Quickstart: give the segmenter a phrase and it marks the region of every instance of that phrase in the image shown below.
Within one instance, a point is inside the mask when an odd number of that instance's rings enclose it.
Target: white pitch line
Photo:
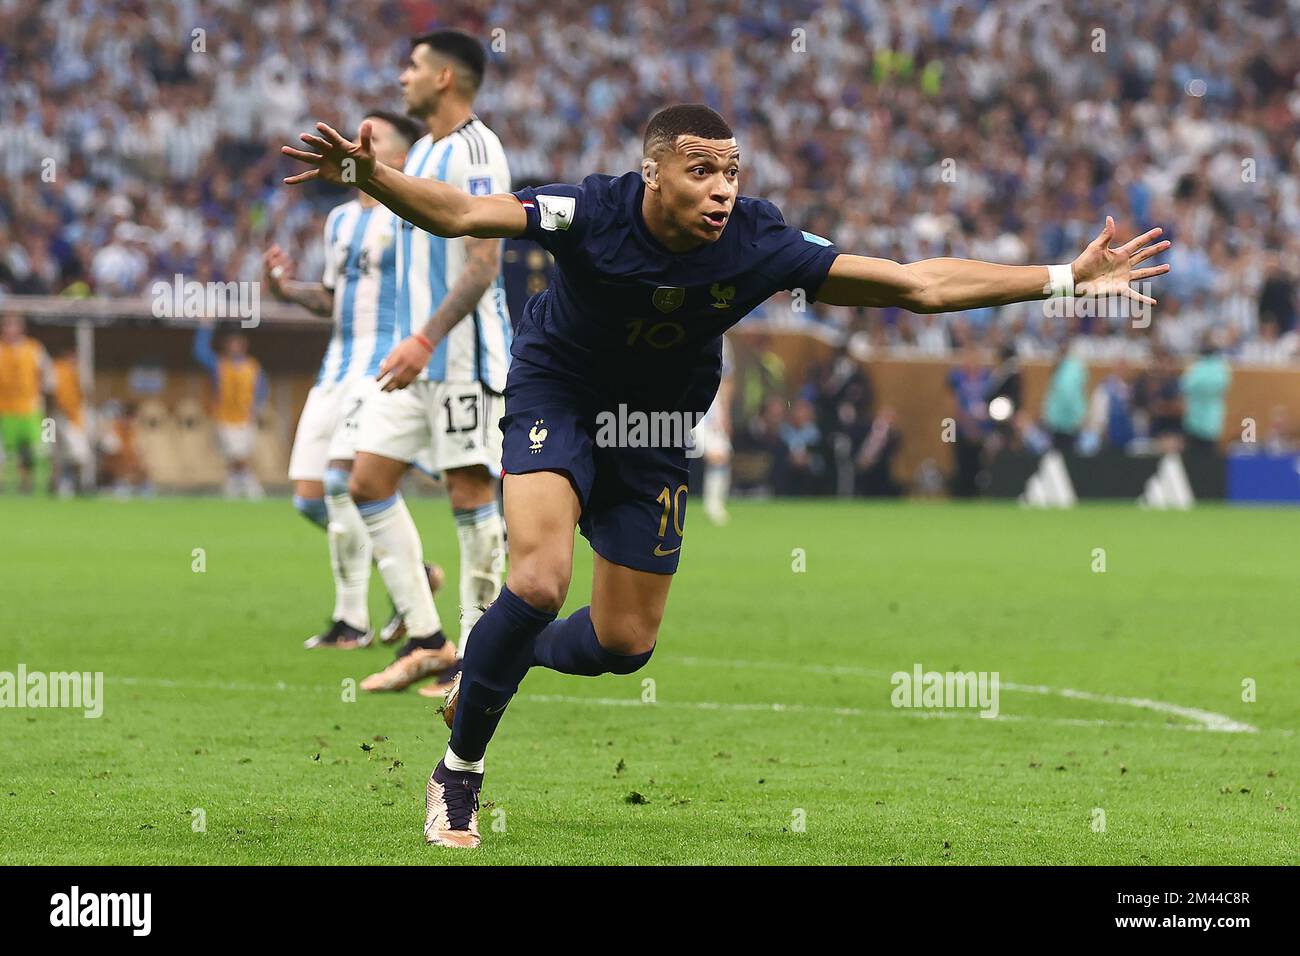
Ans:
[[[1176,716],[1195,722],[1194,728],[1227,733],[1257,733],[1259,728],[1220,713],[1147,698],[1126,697],[1067,688],[1054,688],[1043,685],[1031,685],[1005,681],[999,681],[999,689],[1141,708]],[[893,672],[842,665],[781,664],[776,662],[688,657],[673,658],[687,665],[748,668],[787,671],[791,670],[840,676],[889,677]]]
[[[1210,711],[1147,698],[1124,697],[1066,688],[1056,689],[1040,685],[1024,685],[1007,682],[1000,682],[1002,689],[1055,696],[1111,704],[1135,707],[1178,716],[1192,721],[1209,731],[1233,733],[1257,733],[1259,729],[1248,723],[1238,721],[1225,715]]]
[[[1005,722],[1039,722],[1066,726],[1142,728],[1154,726],[1146,723],[1110,720],[1103,718],[1057,718],[1034,715],[1001,714],[986,719],[973,711],[917,710],[890,708],[869,709],[808,704],[664,700],[648,705],[638,697],[620,698],[559,695],[519,694],[518,699],[528,702],[573,705],[629,707],[658,707],[735,712],[810,713],[854,717],[897,715],[921,719],[981,719]],[[1222,725],[1202,719],[1190,724],[1172,724],[1156,725],[1166,729],[1193,731],[1258,732],[1256,728],[1210,712],[1133,698],[1118,698],[1081,691],[1061,690],[1031,685],[1009,685],[1003,682],[1002,687],[1035,693],[1052,693],[1100,702],[1125,704],[1174,713],[1183,716],[1193,713],[1220,718],[1229,723]],[[108,677],[106,683],[130,686],[151,686],[184,690],[215,690],[264,693],[292,691],[337,692],[339,688],[331,685],[291,685],[284,682],[263,685],[225,681],[199,681],[158,678]],[[768,668],[799,669],[798,665],[778,665],[765,662],[676,658],[693,665],[722,664],[760,669]],[[854,671],[860,676],[879,676],[884,673],[859,668]],[[1278,731],[1289,736],[1290,731]]]
[[[582,697],[559,695],[537,695],[519,694],[518,699],[528,702],[574,705],[629,707],[664,707],[682,709],[741,712],[810,713],[857,717],[895,715],[921,719],[980,719],[1005,722],[1038,722],[1072,726],[1090,726],[1140,728],[1154,726],[1148,723],[1116,721],[1104,719],[1054,718],[1035,715],[1013,715],[1001,714],[983,719],[976,711],[953,711],[882,708],[871,710],[861,708],[798,704],[713,702],[707,701],[657,701],[653,704],[644,702],[637,698]],[[1159,726],[1165,729],[1199,732],[1207,728],[1198,724],[1167,724]]]

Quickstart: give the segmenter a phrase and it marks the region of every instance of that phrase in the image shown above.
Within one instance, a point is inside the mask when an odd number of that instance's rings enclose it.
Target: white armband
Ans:
[[[1066,297],[1074,297],[1074,281],[1071,263],[1066,263],[1047,266],[1049,274],[1049,298]]]

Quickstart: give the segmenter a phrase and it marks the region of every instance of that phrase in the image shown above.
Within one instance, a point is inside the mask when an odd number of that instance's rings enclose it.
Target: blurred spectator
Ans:
[[[954,438],[955,468],[952,491],[956,497],[972,497],[978,494],[978,478],[985,439],[992,429],[992,422],[988,414],[988,394],[992,377],[984,363],[977,347],[969,345],[963,350],[961,364],[949,372],[948,387],[953,394],[955,431]]]
[[[1083,423],[1087,408],[1087,395],[1086,391],[1088,371],[1076,348],[1071,347],[1062,351],[1049,381],[1043,404],[1043,416],[1044,426],[1051,435],[1052,445],[1056,450],[1064,452],[1073,449]]]
[[[1081,442],[1090,453],[1103,445],[1122,451],[1138,436],[1134,416],[1134,390],[1132,382],[1132,370],[1122,357],[1116,363],[1112,371],[1094,388],[1089,402],[1085,435]]]
[[[1182,432],[1183,402],[1179,383],[1180,369],[1176,358],[1166,349],[1160,348],[1156,352],[1151,368],[1140,375],[1136,384],[1134,402],[1138,414],[1146,419],[1148,426],[1148,436],[1162,453],[1181,451],[1183,444]]]
[[[98,445],[101,453],[100,464],[100,476],[102,484],[113,489],[120,496],[128,496],[134,493],[146,493],[150,492],[149,477],[138,449],[136,435],[136,407],[130,403],[120,407],[117,403],[107,403],[100,417],[101,423]]]
[[[1241,345],[1238,351],[1237,358],[1244,363],[1262,365],[1285,365],[1295,358],[1300,340],[1300,336],[1294,329],[1284,335],[1280,335],[1278,322],[1273,315],[1267,314],[1261,319],[1259,337],[1248,341]]]
[[[897,422],[896,410],[888,406],[882,408],[872,421],[871,427],[855,456],[856,476],[855,495],[874,497],[898,497],[904,489],[893,478],[893,461],[903,441]]]
[[[54,489],[62,498],[83,490],[82,471],[90,463],[91,449],[87,428],[86,413],[75,346],[68,346],[59,352],[52,364],[53,380],[53,395],[56,412],[52,482]]]
[[[0,449],[4,456],[3,469],[0,473],[0,491],[9,485],[7,474],[11,466],[16,468],[18,491],[29,494],[41,483],[34,473],[46,462],[42,438],[42,421],[46,404],[45,397],[52,389],[53,383],[49,357],[44,347],[34,338],[27,335],[24,318],[17,314],[8,314],[0,318]]]
[[[220,356],[212,348],[213,330],[211,324],[202,324],[196,331],[193,348],[195,359],[210,372],[212,392],[212,414],[216,423],[218,442],[228,473],[224,491],[227,497],[261,498],[263,491],[250,467],[256,437],[257,417],[267,398],[267,379],[258,361],[248,354],[248,342],[243,334],[233,333],[226,335]]]
[[[1206,342],[1201,354],[1183,374],[1180,380],[1180,389],[1185,398],[1183,426],[1189,449],[1214,450],[1222,433],[1225,411],[1224,397],[1231,382],[1232,373],[1227,361],[1211,342]]]
[[[794,401],[788,420],[781,425],[779,431],[783,452],[775,464],[773,474],[774,489],[777,495],[805,496],[823,493],[826,474],[826,463],[821,452],[821,433],[815,421],[815,411],[812,402],[804,397]]]

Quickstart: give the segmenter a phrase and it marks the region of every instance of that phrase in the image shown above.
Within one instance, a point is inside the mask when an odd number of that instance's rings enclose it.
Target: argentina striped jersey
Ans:
[[[504,392],[512,334],[504,287],[499,273],[471,313],[459,321],[438,344],[422,376],[431,380],[455,383],[481,382],[493,392]],[[511,180],[505,153],[496,135],[474,116],[453,132],[436,141],[427,135],[411,146],[404,170],[408,175],[435,179],[452,185],[474,196],[510,192]],[[399,339],[419,330],[428,321],[460,276],[466,260],[465,239],[436,237],[402,220],[397,229],[398,282],[397,307]]]

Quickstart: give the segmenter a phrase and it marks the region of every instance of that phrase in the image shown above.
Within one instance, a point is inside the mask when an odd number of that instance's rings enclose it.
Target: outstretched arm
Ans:
[[[403,219],[428,232],[443,237],[514,238],[523,234],[527,226],[526,211],[512,194],[473,196],[448,184],[409,176],[376,160],[371,141],[371,123],[362,122],[357,142],[351,142],[325,123],[315,124],[320,136],[303,132],[300,141],[318,151],[312,152],[282,145],[281,152],[312,167],[306,171],[284,179],[285,184],[299,184],[318,178],[336,184],[354,186],[374,197]]]
[[[201,323],[196,331],[193,343],[193,354],[196,360],[212,374],[216,375],[218,369],[216,352],[212,348],[213,330],[211,323]]]
[[[890,260],[841,254],[837,257],[817,294],[818,300],[834,305],[881,307],[896,306],[920,313],[937,313],[1045,299],[1055,295],[1120,295],[1152,306],[1156,300],[1131,288],[1129,284],[1169,272],[1168,264],[1138,269],[1134,266],[1169,249],[1169,241],[1153,242],[1163,231],[1156,227],[1118,247],[1109,247],[1116,227],[1108,215],[1104,229],[1070,266],[1070,277],[1058,279],[1046,266],[1015,266],[953,258],[936,258],[903,265]]]

